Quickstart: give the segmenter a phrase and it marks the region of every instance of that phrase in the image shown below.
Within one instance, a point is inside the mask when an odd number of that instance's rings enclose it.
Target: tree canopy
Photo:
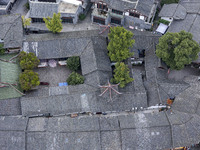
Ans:
[[[200,52],[200,48],[197,42],[192,39],[192,34],[184,31],[182,31],[178,33],[172,33],[168,32],[159,39],[159,43],[156,48],[156,55],[164,61],[171,69],[180,70],[184,68],[184,65],[189,64],[194,60],[196,60],[198,57],[198,53]]]
[[[21,53],[20,51],[19,59],[21,68],[27,70],[31,70],[36,67],[37,67],[40,61],[39,60],[35,55],[34,53],[27,53],[23,51]]]
[[[111,31],[108,35],[108,37],[110,41],[107,48],[109,52],[109,54],[108,54],[111,60],[112,61],[119,62],[128,58],[134,55],[130,52],[130,48],[134,46],[133,45],[135,42],[135,40],[131,38],[133,38],[133,33],[129,31],[122,27],[113,27],[109,29]]]
[[[3,48],[4,46],[4,44],[0,43],[0,55],[3,55],[5,53],[5,49]]]
[[[70,70],[75,71],[77,71],[79,69],[80,63],[80,58],[77,56],[73,56],[67,59],[67,66]]]
[[[111,82],[116,83],[120,83],[120,85],[118,85],[122,88],[125,87],[126,83],[127,85],[128,83],[133,81],[134,79],[130,77],[129,73],[129,69],[127,65],[126,65],[122,62],[117,62],[115,66],[114,74],[114,78],[111,79]]]
[[[61,15],[59,12],[58,14],[54,13],[52,18],[48,17],[47,18],[43,18],[43,19],[45,22],[47,28],[54,33],[62,32],[60,31],[63,29],[62,24]]]
[[[20,74],[19,81],[20,84],[22,89],[26,91],[30,90],[30,89],[39,85],[40,83],[38,73],[36,73],[31,70],[25,70],[24,72]]]
[[[31,23],[31,19],[29,18],[25,18],[24,16],[20,16],[22,17],[22,21],[23,27],[27,29],[27,25],[28,27]]]
[[[73,85],[82,84],[84,83],[84,77],[81,75],[75,72],[72,72],[68,78],[67,77],[67,82],[69,85]]]

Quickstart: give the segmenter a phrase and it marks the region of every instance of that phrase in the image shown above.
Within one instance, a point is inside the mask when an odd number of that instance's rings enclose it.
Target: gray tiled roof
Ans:
[[[102,77],[106,77],[106,82],[108,77],[110,77],[111,69],[110,62],[109,58],[107,54],[107,47],[105,38],[98,35],[99,30],[91,30],[89,31],[78,31],[56,34],[58,35],[52,34],[47,34],[31,35],[27,36],[27,39],[25,43],[24,41],[23,47],[24,45],[23,50],[28,52],[32,52],[36,54],[36,56],[40,59],[47,59],[64,58],[74,56],[80,56],[82,72],[83,75],[86,76],[86,82],[91,85],[94,81],[97,85],[102,83]],[[91,80],[93,79],[91,78],[99,78],[97,79]],[[100,72],[95,72],[95,71],[99,71]],[[93,75],[91,74],[89,73],[93,73]]]
[[[175,19],[176,20],[185,19],[187,13],[185,8],[180,4],[165,4],[161,10],[159,14],[159,17],[171,17]]]
[[[186,18],[183,20],[178,21],[180,20],[175,21],[177,20],[173,21],[173,22],[170,26],[168,30],[168,32],[181,32],[179,31],[184,30],[188,32],[189,32],[190,29],[197,15],[195,14],[187,14]]]
[[[23,34],[22,21],[21,16],[19,15],[1,15],[0,18],[0,39],[3,39],[4,41],[4,46],[5,48],[9,48],[22,47]]]
[[[41,59],[63,58],[74,56],[80,56],[83,51],[88,48],[88,44],[90,43],[92,37],[99,35],[97,30],[92,30],[90,31],[77,31],[64,33],[54,34],[51,33],[47,34],[34,34],[26,36],[26,40],[23,45],[23,50],[29,52],[34,52],[40,60]]]
[[[85,79],[85,80],[84,82],[89,85],[102,85],[107,84],[107,81],[111,79],[112,75],[113,74],[109,71],[106,71],[96,70],[88,74],[84,75]]]
[[[176,95],[176,99],[173,105],[173,108],[176,110],[183,112],[192,114],[196,113],[196,110],[197,112],[199,106],[196,104],[199,104],[199,92],[198,94],[199,89],[199,85],[198,78],[194,76],[190,76],[192,77],[187,77],[186,82],[189,82],[190,86],[190,87],[185,90],[177,96]],[[196,81],[195,83],[191,83],[191,80],[195,80]],[[195,79],[192,79],[193,78]]]
[[[134,46],[133,44],[133,49],[139,50],[137,49],[142,50],[142,49],[149,50],[151,47],[153,42],[158,43],[158,40],[160,36],[153,34],[147,33],[149,32],[141,31],[143,32],[139,31],[141,32],[135,31],[133,31],[134,35],[133,38],[135,41]]]
[[[58,150],[67,148],[67,150],[81,149],[85,147],[89,150],[106,148],[104,149],[111,149],[113,148],[117,150],[128,149],[144,149],[148,148],[148,150],[163,149],[182,146],[188,146],[199,142],[200,136],[200,126],[199,117],[200,113],[199,96],[199,82],[197,77],[193,76],[185,79],[186,83],[176,82],[158,81],[160,87],[164,89],[168,93],[177,91],[177,95],[172,107],[172,114],[169,112],[147,112],[125,113],[116,113],[104,116],[81,116],[74,118],[69,118],[68,116],[47,118],[29,118],[26,128],[26,141],[23,135],[24,124],[27,124],[25,119],[23,124],[21,123],[16,123],[16,127],[5,127],[9,122],[10,118],[1,118],[8,123],[3,122],[2,127],[4,134],[0,132],[0,136],[5,135],[9,137],[0,141],[0,144],[7,148],[9,146],[1,143],[3,143],[12,141],[11,136],[15,135],[16,138],[22,140],[17,141],[13,148],[17,150],[16,145],[21,144],[20,148],[27,147],[27,149],[53,149]],[[131,107],[140,106],[145,103],[146,93],[132,93],[129,91],[120,96],[112,102],[107,102],[105,97],[100,97],[98,96],[100,92],[97,88],[86,85],[80,85],[77,87],[70,86],[66,89],[60,90],[54,89],[51,90],[60,91],[56,94],[47,90],[43,96],[41,91],[39,96],[34,95],[21,98],[22,102],[22,110],[24,115],[28,115],[49,112],[53,114],[62,114],[75,111],[95,111],[130,110]],[[10,128],[19,129],[20,131],[10,131]],[[66,90],[70,92],[66,93],[59,93]],[[152,50],[149,54],[154,54]],[[80,90],[80,95],[76,92]],[[91,92],[87,91],[86,89],[93,91]],[[63,95],[56,95],[58,94],[65,94]],[[49,92],[51,96],[48,95]]]
[[[193,34],[193,38],[196,42],[200,43],[200,35],[199,37],[200,28],[198,25],[200,21],[199,13],[200,11],[200,1],[186,0],[182,0],[178,3],[180,4],[170,4],[164,5],[159,15],[161,17],[173,17],[174,19],[170,26],[169,27],[168,32],[179,32],[182,30],[184,30]]]
[[[30,5],[30,12],[29,17],[32,18],[41,18],[52,17],[53,15],[53,13],[58,13],[58,3],[52,3],[36,2],[31,2]]]
[[[168,118],[172,129],[172,133],[173,147],[188,146],[189,146],[193,143],[198,143],[200,138],[200,118],[199,110],[200,108],[199,103],[200,103],[198,91],[199,91],[199,84],[198,77],[196,76],[189,76],[185,78],[185,82],[179,83],[173,82],[163,83],[159,82],[160,86],[160,94],[163,98],[166,104],[166,99],[170,97],[170,93],[175,95],[175,100],[173,104],[172,105],[172,113],[168,112],[167,115]],[[162,96],[167,93],[166,97]]]
[[[176,11],[173,17],[175,20],[185,19],[187,12],[186,14],[186,9],[181,5],[179,4],[177,7]]]
[[[168,32],[180,32],[182,30],[186,30],[184,31],[191,32],[193,35],[193,39],[198,43],[200,43],[200,37],[198,33],[200,33],[197,31],[200,31],[200,26],[199,28],[198,24],[200,21],[200,15],[198,14],[187,14],[185,19],[183,20],[179,20],[175,21],[177,20],[173,21],[173,22],[170,26],[168,30]]]
[[[200,136],[200,117],[195,114],[190,114],[178,111],[173,108],[172,113],[159,112],[147,113],[140,112],[134,113],[127,113],[112,115],[100,116],[96,115],[90,116],[87,115],[74,118],[70,118],[69,116],[65,116],[45,118],[41,117],[35,118],[13,117],[0,117],[0,134],[1,138],[0,143],[1,148],[9,149],[24,150],[25,148],[30,149],[41,149],[45,150],[52,149],[56,150],[65,149],[71,150],[78,149],[87,148],[87,150],[93,150],[95,149],[100,150],[101,148],[110,149],[115,148],[115,150],[130,149],[147,149],[149,150],[173,148],[172,147],[188,146],[194,143],[198,143]],[[25,131],[26,133],[26,140],[25,137]]]
[[[129,110],[135,107],[147,107],[147,99],[145,91],[134,93],[134,89],[123,92],[123,95],[113,98],[115,102],[115,105],[112,105],[112,103],[108,103],[109,96],[99,97],[100,92],[98,86],[98,85],[102,85],[107,84],[107,81],[112,77],[111,70],[110,61],[107,54],[107,47],[105,38],[98,35],[98,30],[92,31],[82,31],[63,33],[52,36],[52,34],[40,35],[35,35],[27,36],[27,40],[24,45],[24,50],[30,52],[35,52],[40,59],[44,59],[66,57],[74,56],[75,55],[80,56],[81,61],[82,73],[85,78],[85,83],[88,86],[87,91],[83,90],[77,90],[73,93],[69,93],[72,86],[66,89],[57,88],[41,89],[31,93],[30,96],[21,98],[22,110],[22,114],[25,115],[35,114],[47,112],[51,112],[53,114],[87,111],[98,112],[96,111],[123,110]],[[64,44],[71,43],[71,47],[65,46],[67,47],[62,47],[61,41],[64,40]],[[30,46],[33,42],[37,42],[36,47]],[[56,51],[53,49],[57,47],[59,48]],[[32,103],[33,101],[38,102],[33,104]],[[47,42],[50,44],[43,44]],[[93,88],[89,87],[88,85],[92,86]],[[83,85],[82,88],[86,88]],[[51,107],[55,105],[57,107]]]
[[[0,117],[0,145],[1,149],[9,150],[10,149],[21,150],[25,150],[25,132],[27,125],[28,118],[20,117],[7,117],[3,116],[5,117]]]
[[[107,4],[109,7],[110,8],[122,11],[125,11],[129,9],[135,9],[141,13],[142,14],[146,16],[150,16],[149,15],[153,6],[155,2],[155,0],[103,0],[104,1],[103,2],[107,3]],[[102,1],[102,0],[91,0],[91,2],[98,2]]]
[[[80,116],[75,118],[71,118],[67,116],[60,117],[44,118],[41,117],[37,118],[14,118],[16,117],[6,118],[8,117],[1,118],[1,129],[0,136],[2,137],[0,141],[1,148],[9,149],[24,150],[26,148],[30,150],[38,149],[47,150],[51,149],[58,150],[65,150],[63,149],[72,150],[79,149],[81,150],[85,148],[88,150],[101,150],[102,148],[119,150],[124,149],[143,149],[148,148],[148,150],[163,149],[168,148],[172,146],[171,139],[171,135],[169,123],[164,112],[159,113],[147,114],[140,113],[132,114],[123,114],[116,116]],[[11,124],[16,125],[4,128],[4,126],[7,126]],[[26,137],[24,136],[26,131]]]
[[[82,71],[83,75],[85,75],[92,72],[96,70],[107,71],[111,71],[110,61],[108,56],[107,53],[107,49],[106,40],[104,38],[100,37],[95,37],[93,38],[92,38],[90,43],[88,44],[86,49],[82,52],[80,57],[81,59],[81,63]]]
[[[161,82],[160,80],[158,84],[159,84],[160,91],[161,90],[167,94],[169,98],[170,97],[173,97],[186,90],[186,89],[190,87],[191,86],[187,83],[183,82],[178,82],[172,81],[170,82],[169,80],[165,81],[161,80]],[[166,102],[166,99],[165,100]]]
[[[132,2],[120,0],[103,0],[104,3],[105,2],[108,6],[110,8],[115,9],[120,11],[124,11],[128,9],[134,9],[136,5],[137,0],[132,0]],[[102,1],[102,0],[91,0],[91,2],[97,2],[95,3],[100,2]]]
[[[19,98],[16,98],[12,99],[0,100],[0,107],[1,105],[0,110],[0,116],[8,116],[21,115],[21,107]]]
[[[77,112],[82,112],[86,111],[95,112],[116,111],[119,111],[130,110],[134,107],[147,107],[147,100],[146,93],[139,92],[137,93],[125,93],[124,91],[122,95],[120,95],[114,96],[114,92],[113,95],[113,102],[108,102],[109,98],[110,97],[106,95],[102,97],[99,97],[100,93],[100,91],[96,92],[91,92],[87,91],[82,93],[78,92],[75,94],[54,95],[50,96],[30,97],[22,97],[21,100],[22,114],[26,116],[28,115],[37,114],[50,113],[55,115],[59,114],[63,114]],[[94,87],[95,89],[98,87]]]
[[[136,10],[138,11],[142,14],[148,17],[150,14],[151,13],[153,12],[151,12],[155,2],[155,0],[138,0],[138,5],[137,3]]]
[[[147,107],[147,100],[146,91],[140,91],[134,92],[134,86],[127,87],[126,90],[121,91],[123,94],[119,96],[113,96],[114,106],[112,103],[108,103],[109,95],[104,95],[103,97],[99,97],[100,92],[98,86],[98,85],[102,85],[107,84],[107,82],[112,76],[111,72],[110,61],[107,55],[106,44],[106,40],[102,37],[98,36],[98,31],[93,31],[70,32],[56,35],[53,38],[52,34],[32,36],[27,36],[27,42],[30,43],[37,41],[38,43],[38,52],[39,58],[44,58],[39,56],[42,50],[43,46],[41,48],[39,47],[40,43],[46,42],[49,40],[56,45],[60,46],[55,41],[59,42],[64,39],[66,43],[69,41],[73,43],[76,42],[76,39],[81,40],[80,44],[75,45],[72,50],[76,52],[76,49],[81,50],[75,55],[79,55],[81,59],[82,74],[84,75],[85,79],[85,84],[88,85],[70,86],[62,89],[61,87],[52,87],[38,90],[29,94],[25,97],[21,98],[22,110],[22,114],[25,115],[38,114],[42,113],[49,112],[53,114],[66,113],[86,111],[90,111],[94,112],[116,110],[114,111],[123,110],[129,110],[135,107]],[[60,56],[58,57],[63,57],[64,52],[62,51],[57,51]],[[44,49],[51,53],[53,51],[52,47],[48,47],[48,49]],[[52,57],[54,57],[58,54],[53,54]],[[73,88],[75,90],[70,90]],[[81,45],[86,44],[83,46]],[[56,105],[56,107],[53,106]]]
[[[23,131],[15,131],[11,130],[9,131],[0,131],[0,145],[1,149],[8,150],[25,150],[25,132]],[[14,120],[13,122],[15,122]]]
[[[174,14],[178,5],[179,4],[164,4],[164,5],[161,10],[159,14],[159,17],[173,17]]]
[[[186,9],[188,13],[198,13],[200,10],[199,11],[200,5],[200,1],[199,0],[193,1],[195,0],[183,0],[178,3],[180,4]]]

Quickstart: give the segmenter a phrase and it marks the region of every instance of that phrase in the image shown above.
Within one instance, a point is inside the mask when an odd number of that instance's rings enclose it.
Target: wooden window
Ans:
[[[32,18],[32,22],[35,23],[44,23],[44,22],[43,18]]]
[[[63,17],[61,18],[63,23],[73,23],[73,18],[71,17]]]
[[[93,23],[94,22],[105,25],[105,19],[100,18],[96,17],[94,17],[93,19]]]
[[[140,16],[140,14],[136,12],[130,12],[129,15],[135,17],[139,18]]]
[[[123,12],[121,11],[117,11],[119,10],[112,9],[112,12],[120,15],[123,15]]]
[[[49,2],[56,3],[56,0],[37,0],[40,2]]]
[[[97,6],[97,8],[102,9],[108,10],[107,5],[106,5],[102,3],[98,3]]]
[[[121,19],[115,18],[112,17],[111,19],[111,23],[117,24],[121,25]]]

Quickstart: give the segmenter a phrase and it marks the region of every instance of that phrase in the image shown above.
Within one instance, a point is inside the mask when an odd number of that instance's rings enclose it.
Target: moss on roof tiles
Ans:
[[[0,70],[1,68],[0,75],[1,78],[0,79],[1,82],[12,83],[18,83],[19,73],[20,75],[21,70],[18,63],[14,64],[15,63],[11,63],[0,61]],[[12,98],[21,97],[21,96],[17,91],[12,88],[8,86],[9,87],[6,87],[0,88],[0,100],[3,99],[7,99]],[[17,54],[7,54],[3,55],[0,55],[0,58],[6,60],[7,60],[12,57],[16,55]],[[20,90],[20,86],[18,85],[14,87],[16,87],[16,88]]]

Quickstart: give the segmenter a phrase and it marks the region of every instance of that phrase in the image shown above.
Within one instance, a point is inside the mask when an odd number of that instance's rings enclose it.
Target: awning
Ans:
[[[160,33],[164,34],[168,28],[168,26],[164,24],[160,23],[157,29],[156,28],[156,32],[160,32]]]

